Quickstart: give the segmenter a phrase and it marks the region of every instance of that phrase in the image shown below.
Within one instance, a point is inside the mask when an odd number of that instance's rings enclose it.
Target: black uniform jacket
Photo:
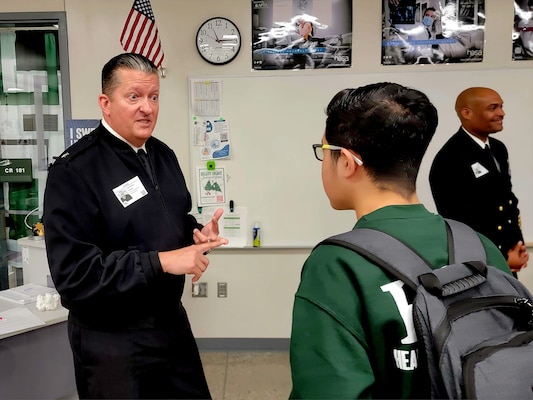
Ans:
[[[131,146],[110,134],[101,124],[95,131],[85,136],[59,156],[49,170],[44,200],[44,212],[45,238],[51,274],[64,306],[69,309],[71,318],[88,327],[134,328],[160,326],[179,322],[180,301],[184,284],[184,276],[174,276],[163,272],[156,252],[180,248],[192,244],[192,230],[201,227],[189,213],[191,209],[191,198],[175,154],[167,145],[152,136],[145,145],[153,167],[156,182],[152,183]],[[134,202],[121,202],[112,190],[135,177],[139,178],[148,194]]]
[[[519,240],[523,240],[519,222],[518,200],[512,191],[511,179],[509,170],[508,153],[504,143],[489,136],[489,146],[500,167],[499,171],[496,165],[477,143],[461,128],[455,135],[451,137],[437,154],[432,165],[429,178],[432,192],[438,212],[443,216],[464,222],[493,241],[507,259],[507,253]],[[483,166],[489,173],[484,172],[479,166]],[[478,171],[476,176],[474,169]]]

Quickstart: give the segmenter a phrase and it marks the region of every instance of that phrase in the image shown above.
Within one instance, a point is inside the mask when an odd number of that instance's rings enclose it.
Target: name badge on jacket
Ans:
[[[147,191],[141,182],[138,176],[135,177],[113,189],[115,195],[124,208],[127,207],[148,194]]]
[[[481,178],[479,177],[483,176],[489,172],[485,167],[478,162],[472,164],[471,167],[476,178]]]

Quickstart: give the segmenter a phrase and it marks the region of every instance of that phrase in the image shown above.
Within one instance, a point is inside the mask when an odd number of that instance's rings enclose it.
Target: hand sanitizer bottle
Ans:
[[[255,222],[255,224],[253,228],[253,247],[260,247],[261,243],[260,238],[260,227],[258,222]]]

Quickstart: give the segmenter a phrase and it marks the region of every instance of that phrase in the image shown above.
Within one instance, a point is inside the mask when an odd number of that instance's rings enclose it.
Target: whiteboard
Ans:
[[[430,211],[436,211],[431,194],[428,178],[432,158],[448,138],[458,130],[459,122],[454,110],[455,99],[460,92],[469,86],[486,86],[497,90],[503,99],[505,112],[504,130],[494,135],[508,146],[514,191],[519,199],[525,240],[533,242],[533,186],[530,181],[533,170],[533,111],[533,75],[530,69],[517,69],[396,72],[369,74],[303,74],[210,78],[221,80],[221,115],[229,121],[231,145],[230,158],[216,161],[216,166],[225,168],[227,175],[226,196],[238,206],[247,207],[250,243],[253,224],[258,221],[262,229],[261,237],[262,247],[312,247],[326,237],[351,229],[357,220],[354,211],[337,211],[332,209],[322,187],[320,162],[315,159],[311,145],[321,141],[325,125],[325,108],[335,93],[342,89],[383,81],[396,82],[425,92],[439,111],[439,126],[423,161],[416,188],[420,199]],[[207,165],[200,158],[198,150],[191,142],[191,183],[196,185],[195,175],[196,167]],[[195,186],[190,190],[196,202]]]

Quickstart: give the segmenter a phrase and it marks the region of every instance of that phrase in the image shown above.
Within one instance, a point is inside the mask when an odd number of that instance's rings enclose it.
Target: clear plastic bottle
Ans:
[[[260,233],[260,227],[258,222],[255,222],[253,229],[253,247],[259,247],[261,246]]]

